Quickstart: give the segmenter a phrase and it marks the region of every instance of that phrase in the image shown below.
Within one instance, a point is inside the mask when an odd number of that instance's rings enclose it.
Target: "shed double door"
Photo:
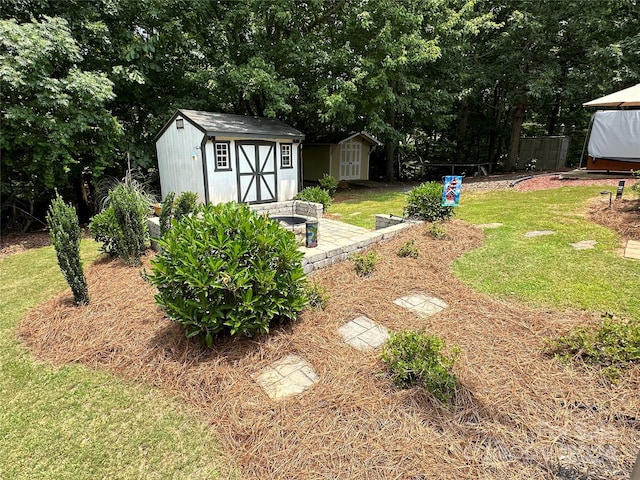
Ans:
[[[275,142],[236,141],[238,188],[238,202],[243,203],[260,203],[273,202],[277,200],[277,193],[276,146]]]
[[[349,141],[340,145],[340,163],[339,180],[355,180],[360,179],[361,173],[361,144],[356,142]]]

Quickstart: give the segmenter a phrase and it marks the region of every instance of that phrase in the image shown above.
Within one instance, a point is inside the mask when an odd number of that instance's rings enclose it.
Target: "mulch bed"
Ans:
[[[60,294],[25,315],[18,334],[37,359],[57,365],[75,363],[106,370],[130,380],[150,384],[180,398],[210,424],[218,434],[229,463],[245,479],[427,479],[548,479],[627,479],[640,442],[640,368],[631,369],[616,386],[605,385],[596,373],[567,367],[543,353],[546,338],[554,338],[578,325],[596,325],[600,316],[584,312],[541,310],[492,298],[472,291],[449,273],[453,259],[483,244],[483,232],[456,219],[447,223],[448,239],[437,241],[426,234],[426,226],[417,226],[374,248],[380,259],[376,272],[369,278],[356,277],[350,261],[321,270],[311,277],[328,288],[330,300],[326,310],[306,310],[295,323],[278,328],[264,337],[220,340],[208,351],[195,341],[186,340],[178,325],[167,320],[153,302],[154,289],[141,278],[140,269],[124,267],[119,261],[100,261],[87,268],[91,304],[81,308],[72,307],[70,291]],[[396,390],[386,373],[377,352],[361,352],[343,343],[336,329],[361,314],[392,330],[422,329],[460,347],[463,353],[455,368],[461,384],[454,404],[447,408],[420,390]],[[250,376],[289,353],[305,357],[321,378],[308,392],[280,402],[272,402]],[[395,298],[413,293],[425,293],[445,300],[450,308],[424,320],[392,303]],[[421,252],[417,259],[397,257],[398,248],[412,238]]]

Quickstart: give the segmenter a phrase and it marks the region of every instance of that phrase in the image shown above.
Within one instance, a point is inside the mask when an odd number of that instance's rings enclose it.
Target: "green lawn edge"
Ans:
[[[134,478],[157,479],[181,478],[198,479],[230,478],[236,476],[222,463],[219,443],[213,431],[206,423],[187,411],[185,406],[155,389],[121,380],[108,373],[96,371],[77,365],[56,368],[34,360],[17,338],[16,331],[21,317],[30,309],[67,287],[57,265],[53,247],[44,247],[0,259],[0,406],[0,478],[15,479],[130,479]],[[88,265],[98,256],[97,243],[83,239],[82,252],[84,264]]]

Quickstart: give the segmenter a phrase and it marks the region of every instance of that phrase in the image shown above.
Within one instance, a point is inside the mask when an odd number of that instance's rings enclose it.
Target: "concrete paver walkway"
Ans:
[[[289,355],[265,368],[257,374],[253,376],[254,380],[259,384],[271,399],[278,400],[304,392],[320,379],[309,363],[305,360],[295,355]]]
[[[448,304],[441,299],[423,294],[416,294],[408,296],[401,297],[393,301],[395,304],[414,312],[420,317],[426,317],[438,313],[448,307]]]
[[[377,324],[365,316],[360,316],[348,322],[339,328],[338,331],[346,343],[360,350],[371,350],[380,347],[386,341],[389,336],[388,330],[384,327]]]
[[[555,231],[547,230],[540,230],[538,231],[530,231],[525,233],[524,236],[526,238],[532,238],[542,236],[551,235],[555,234]]]
[[[578,242],[569,244],[576,250],[581,250],[594,249],[597,242],[594,240],[583,240]]]
[[[624,258],[636,259],[640,259],[640,241],[632,240],[628,240],[624,253]]]

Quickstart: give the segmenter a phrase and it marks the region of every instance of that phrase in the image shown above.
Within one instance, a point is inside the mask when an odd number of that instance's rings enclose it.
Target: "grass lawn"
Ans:
[[[0,479],[87,479],[176,478],[203,479],[220,478],[225,470],[221,463],[218,443],[207,424],[180,411],[185,409],[180,403],[164,397],[155,390],[122,381],[109,374],[77,366],[52,367],[35,361],[16,338],[16,328],[21,317],[29,309],[67,287],[57,265],[53,248],[45,247],[10,256],[0,260],[0,405]],[[85,265],[97,257],[97,245],[91,241],[83,241],[82,248]]]
[[[329,208],[327,213],[339,216],[340,221],[372,230],[375,228],[375,214],[390,214],[402,216],[406,194],[404,191],[392,190],[372,190],[364,189],[362,190],[354,190],[347,193],[342,193],[337,196],[335,201]]]
[[[629,317],[640,317],[640,298],[637,294],[637,286],[640,279],[640,263],[622,259],[615,249],[619,247],[619,238],[614,232],[586,220],[584,214],[587,204],[591,199],[600,197],[601,187],[592,186],[521,192],[514,190],[486,191],[463,193],[460,206],[456,210],[456,218],[475,224],[499,222],[505,225],[499,228],[485,230],[486,240],[483,247],[465,255],[454,263],[454,273],[477,290],[507,298],[517,298],[535,305],[562,308],[570,307],[599,312],[609,312]],[[329,209],[329,213],[338,214],[343,222],[373,229],[375,213],[401,215],[405,200],[405,193],[399,191],[363,190],[349,193],[343,201],[339,198]],[[595,250],[576,251],[568,245],[581,240],[596,240]],[[528,239],[523,234],[531,230],[554,230],[554,235]]]

